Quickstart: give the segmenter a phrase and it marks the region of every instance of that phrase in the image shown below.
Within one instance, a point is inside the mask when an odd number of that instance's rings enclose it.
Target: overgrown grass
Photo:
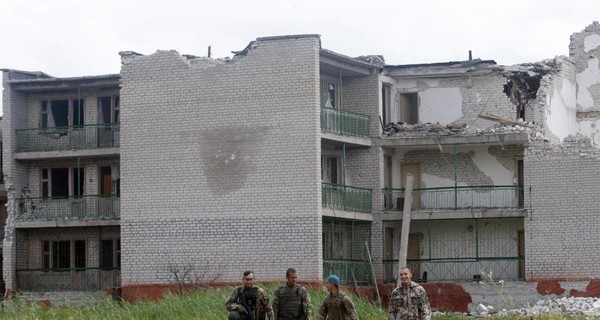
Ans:
[[[136,319],[143,320],[186,319],[227,320],[227,313],[224,307],[224,303],[234,287],[224,288],[203,289],[180,296],[167,295],[164,299],[156,302],[152,301],[142,301],[134,303],[116,302],[107,298],[99,303],[86,303],[77,307],[48,307],[35,303],[29,303],[16,298],[9,302],[2,302],[2,307],[0,315],[0,319],[23,319],[30,320],[71,319],[75,320],[84,319]],[[352,296],[360,319],[371,320],[382,320],[387,319],[387,312],[368,302]],[[311,298],[314,319],[321,303],[326,296],[326,292],[321,290],[309,290]],[[551,320],[568,319],[564,316],[559,314],[552,314],[536,317],[489,317],[493,319],[530,319]],[[466,317],[456,314],[434,315],[434,319],[443,320],[462,319]],[[271,297],[278,285],[272,285],[265,288]],[[587,319],[582,317],[570,317],[569,319]]]

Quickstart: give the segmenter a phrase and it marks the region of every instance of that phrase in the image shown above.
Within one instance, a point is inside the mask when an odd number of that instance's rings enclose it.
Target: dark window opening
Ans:
[[[419,120],[418,113],[418,93],[405,93],[400,95],[400,107],[401,117],[400,121],[404,123],[411,124],[417,124]]]
[[[53,241],[52,256],[53,259],[52,268],[56,269],[70,268],[70,259],[71,255],[70,248],[70,241]]]
[[[74,244],[75,248],[75,256],[74,267],[77,268],[85,268],[86,266],[86,250],[85,241],[81,240],[77,240]]]
[[[102,240],[101,245],[101,255],[100,268],[107,269],[116,268],[120,267],[120,239],[109,239],[107,240]]]

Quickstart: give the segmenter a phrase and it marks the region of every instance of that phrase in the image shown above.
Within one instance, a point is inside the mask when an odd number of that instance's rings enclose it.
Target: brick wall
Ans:
[[[595,252],[596,248],[600,247],[598,209],[598,181],[600,181],[600,158],[590,150],[570,148],[564,145],[563,151],[557,149],[553,150],[542,146],[533,145],[528,148],[525,160],[525,183],[528,187],[525,191],[525,205],[528,210],[528,215],[525,219],[526,274],[529,280],[544,279],[589,279],[600,273],[600,269]]]
[[[297,268],[305,280],[322,280],[319,88],[319,38],[315,36],[260,38],[253,42],[247,55],[225,64],[193,64],[174,51],[159,51],[149,56],[125,57],[122,70],[121,113],[121,162],[122,192],[121,196],[122,272],[123,286],[167,283],[165,275],[171,265],[200,265],[208,263],[224,272],[221,281],[239,281],[243,270],[253,269],[260,280],[281,280],[289,266]]]

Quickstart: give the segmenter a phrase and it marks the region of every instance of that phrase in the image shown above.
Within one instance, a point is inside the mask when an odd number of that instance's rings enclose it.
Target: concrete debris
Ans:
[[[475,135],[496,134],[517,133],[524,132],[532,134],[535,138],[543,135],[539,126],[533,123],[525,122],[520,119],[511,124],[501,123],[497,123],[493,126],[485,128],[480,128],[476,126],[469,126],[465,123],[461,122],[455,122],[445,125],[437,123],[425,123],[409,124],[401,122],[395,123],[390,123],[384,127],[384,136],[392,137],[411,136],[438,136],[461,135],[466,135],[471,136]]]
[[[520,315],[539,315],[549,313],[560,313],[570,315],[577,315],[600,316],[600,298],[584,297],[563,297],[560,298],[540,300],[534,305],[526,308],[512,309],[509,310],[505,309],[496,312],[493,306],[481,304],[477,305],[471,312],[471,315],[482,316],[499,315],[497,316]]]

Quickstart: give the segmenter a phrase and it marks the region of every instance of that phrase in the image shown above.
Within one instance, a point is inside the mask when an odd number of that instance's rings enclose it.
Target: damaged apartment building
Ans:
[[[320,283],[326,274],[335,273],[348,283],[391,282],[397,278],[403,209],[411,209],[407,261],[417,281],[470,281],[488,274],[502,280],[591,279],[600,272],[588,248],[599,248],[596,192],[600,169],[598,150],[600,27],[596,22],[571,37],[570,56],[508,67],[481,59],[416,65],[388,65],[380,55],[350,57],[322,48],[319,35],[296,35],[258,38],[231,58],[213,59],[160,50],[147,56],[130,51],[121,52],[122,71],[114,75],[56,78],[43,73],[3,69],[3,163],[8,191],[8,216],[3,248],[3,277],[8,290],[105,290],[118,287],[123,298],[143,297],[181,282],[192,285],[200,281],[237,282],[243,270],[254,270],[259,281],[280,281],[288,267],[298,268],[305,282]],[[411,198],[405,194],[407,176],[414,177]],[[183,269],[189,277],[176,280]]]

